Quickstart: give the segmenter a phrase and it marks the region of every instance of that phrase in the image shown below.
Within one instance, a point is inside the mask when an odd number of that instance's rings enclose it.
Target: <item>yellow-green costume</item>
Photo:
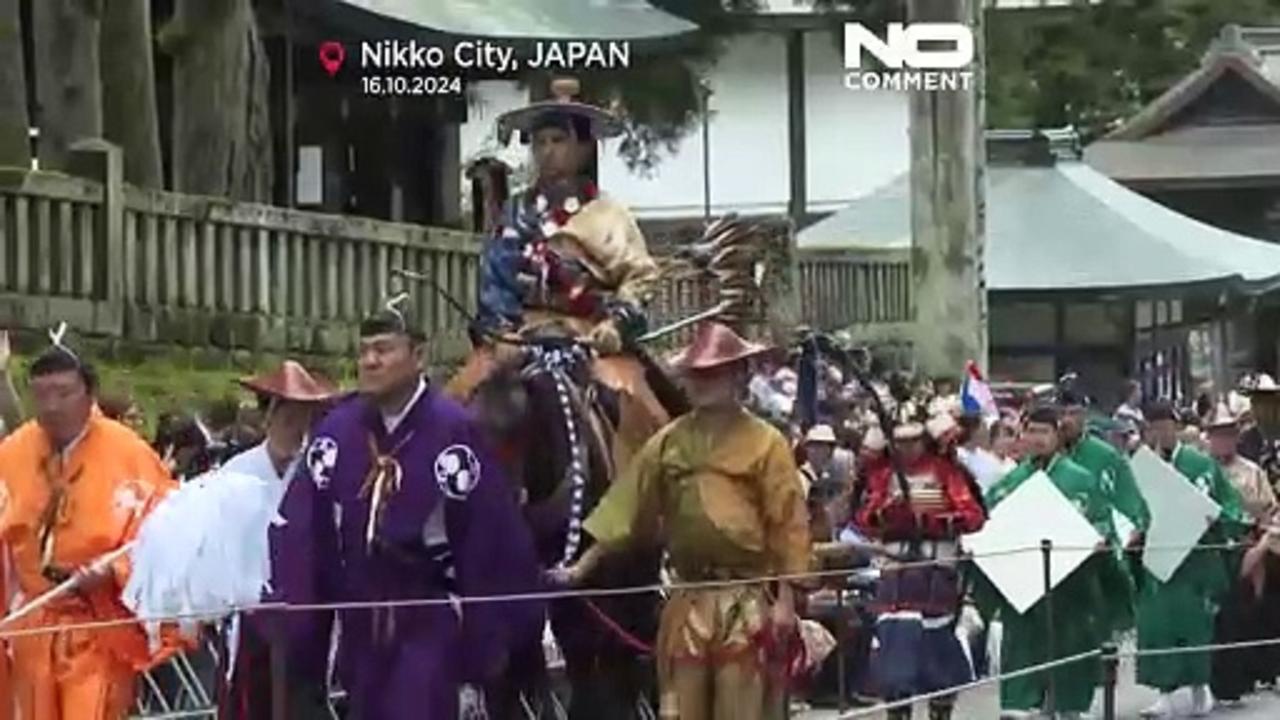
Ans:
[[[1194,550],[1165,584],[1147,572],[1139,597],[1137,625],[1139,650],[1206,645],[1212,643],[1218,602],[1231,586],[1238,567],[1230,550]],[[1200,540],[1200,545],[1217,545],[1241,538],[1249,525],[1242,512],[1240,497],[1215,461],[1190,447],[1179,444],[1167,459],[1178,472],[1221,507],[1220,516]],[[1141,684],[1167,692],[1188,686],[1209,684],[1211,675],[1211,655],[1201,652],[1138,658],[1137,680]]]
[[[983,614],[989,617],[998,612],[1005,629],[1002,644],[1002,671],[1008,672],[1096,649],[1110,637],[1116,601],[1107,594],[1107,581],[1117,560],[1110,554],[1100,552],[1079,566],[1053,590],[1054,656],[1050,657],[1047,644],[1048,608],[1043,598],[1022,614],[1017,613],[990,582],[978,572],[973,593]],[[1061,454],[1056,454],[1044,469],[1053,483],[1104,537],[1114,537],[1110,503],[1093,474]],[[1095,688],[1101,678],[1099,661],[1095,658],[1061,666],[1052,671],[1055,691],[1055,709],[1059,712],[1085,712],[1091,707]],[[1001,683],[1001,707],[1005,710],[1033,710],[1042,707],[1048,686],[1049,672],[1014,678]],[[1041,468],[1031,460],[1025,460],[987,491],[986,504],[991,511]]]
[[[614,547],[662,536],[678,579],[685,581],[744,579],[806,572],[810,562],[808,522],[801,482],[787,441],[776,429],[744,410],[717,413],[697,410],[668,424],[644,445],[583,526],[598,542]],[[764,643],[772,592],[763,585],[739,585],[727,588],[680,590],[672,594],[662,614],[657,647],[662,715],[687,720],[750,720],[764,716],[767,700],[776,700],[766,683],[768,659]]]

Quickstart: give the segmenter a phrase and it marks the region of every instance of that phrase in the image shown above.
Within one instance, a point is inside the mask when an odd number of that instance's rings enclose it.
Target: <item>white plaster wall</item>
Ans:
[[[851,90],[844,87],[843,51],[839,40],[829,33],[813,33],[806,38],[807,142],[807,180],[810,211],[836,210],[852,200],[880,188],[908,169],[910,157],[908,126],[908,94],[904,92]]]
[[[711,86],[709,139],[712,212],[717,215],[727,212],[759,213],[776,211],[787,195],[787,153],[785,47],[781,36],[763,34],[740,37],[731,43],[707,77]],[[648,177],[632,172],[608,143],[600,161],[600,184],[631,206],[640,217],[679,217],[703,214],[703,140],[700,126],[695,126],[679,145],[674,156],[665,156]]]
[[[775,14],[813,14],[813,4],[811,0],[763,0],[759,5],[759,9],[758,14],[764,15]]]
[[[737,37],[708,76],[711,84],[710,159],[712,213],[785,213],[789,199],[785,41],[780,34],[757,34]],[[806,83],[807,177],[810,212],[830,211],[886,183],[908,168],[907,103],[904,93],[852,91],[843,86],[842,54],[831,32],[813,32],[806,37]],[[701,126],[696,124],[679,144],[674,154],[665,156],[648,176],[629,170],[610,142],[600,156],[601,185],[635,210],[638,216],[652,218],[701,216],[703,205],[703,148]],[[525,103],[527,95],[512,81],[474,83],[468,122],[461,129],[461,147],[464,163],[497,148],[492,125],[502,111]],[[527,152],[517,145],[500,156],[513,165],[527,164]]]

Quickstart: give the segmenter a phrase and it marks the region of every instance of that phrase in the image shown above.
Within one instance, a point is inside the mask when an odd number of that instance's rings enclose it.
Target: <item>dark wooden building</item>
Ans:
[[[1105,175],[1181,213],[1223,229],[1251,237],[1280,242],[1280,27],[1241,27],[1228,24],[1206,53],[1202,64],[1132,118],[1085,150],[1085,162]],[[1250,311],[1227,323],[1223,331],[1233,367],[1254,366],[1276,372],[1280,342],[1280,308],[1270,303],[1254,304]]]
[[[1085,149],[1085,162],[1107,176],[1193,218],[1248,236],[1280,241],[1280,28],[1243,28],[1229,24],[1206,53],[1200,66],[1119,127]]]
[[[275,160],[274,204],[433,226],[462,227],[464,175],[458,129],[468,114],[467,82],[498,77],[501,70],[460,68],[451,61],[457,43],[488,41],[526,53],[538,40],[634,40],[637,61],[652,43],[697,29],[692,23],[631,0],[262,0],[254,3],[270,63],[271,119]],[[399,73],[408,79],[408,92],[372,94],[360,66],[361,42],[411,42],[443,50],[448,62],[435,69],[371,73],[384,77]],[[339,42],[345,50],[345,63],[332,77],[320,63],[320,45]],[[157,25],[172,12],[173,0],[155,0]],[[162,56],[158,60],[162,109],[166,101],[164,86],[168,71]]]

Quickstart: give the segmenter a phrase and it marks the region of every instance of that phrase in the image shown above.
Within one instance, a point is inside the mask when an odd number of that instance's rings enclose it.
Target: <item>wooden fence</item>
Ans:
[[[475,303],[479,245],[474,236],[461,232],[137,189],[120,183],[119,152],[110,147],[82,150],[84,176],[100,169],[101,181],[57,174],[0,169],[0,323],[36,329],[63,320],[83,332],[145,342],[323,353],[349,351],[357,322],[397,289],[390,270],[405,267],[427,275],[472,311]],[[433,355],[456,358],[466,349],[466,320],[430,289],[412,287],[414,310],[433,338]]]
[[[79,332],[141,343],[324,354],[350,352],[358,320],[399,289],[391,269],[404,267],[427,275],[471,312],[475,309],[480,241],[472,234],[449,230],[138,189],[123,184],[121,152],[106,143],[88,141],[74,153],[74,175],[0,168],[0,327],[40,329],[65,321]],[[828,329],[860,323],[895,322],[910,318],[906,265],[841,256],[807,255],[798,261],[801,318]],[[466,319],[429,287],[411,287],[415,312],[432,338],[432,361],[458,360],[467,350]],[[697,279],[669,280],[659,288],[650,324],[657,326],[715,304],[714,288]],[[774,278],[766,281],[768,302],[781,305],[777,294],[791,293],[789,232],[778,232]]]
[[[846,329],[861,326],[910,323],[914,318],[910,291],[911,281],[909,257],[906,253],[853,251],[803,250],[797,256],[801,314],[807,323],[828,330]]]

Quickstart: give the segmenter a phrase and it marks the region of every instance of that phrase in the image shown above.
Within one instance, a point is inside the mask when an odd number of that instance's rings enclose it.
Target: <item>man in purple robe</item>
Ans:
[[[280,509],[285,522],[273,539],[276,595],[286,603],[401,603],[339,611],[338,674],[356,717],[366,720],[453,720],[473,713],[479,689],[501,672],[512,650],[537,640],[544,617],[540,602],[468,601],[476,597],[528,593],[541,582],[531,539],[520,514],[516,495],[464,407],[434,391],[421,373],[424,338],[393,304],[362,323],[358,368],[359,393],[339,404],[316,428]],[[321,679],[327,667],[332,613],[289,612],[282,630],[289,636],[289,674]]]

